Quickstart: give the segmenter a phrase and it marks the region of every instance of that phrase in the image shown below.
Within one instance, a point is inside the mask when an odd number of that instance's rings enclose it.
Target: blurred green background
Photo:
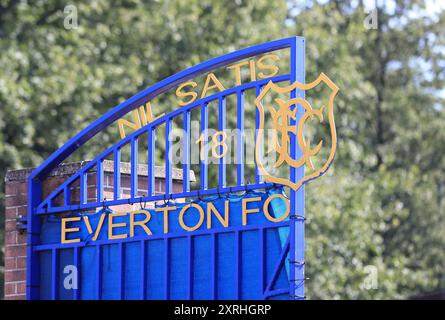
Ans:
[[[182,0],[154,1],[18,1],[0,0],[0,212],[2,225],[4,214],[4,177],[7,169],[36,166],[87,124],[120,102],[152,84],[187,67],[224,53],[270,40],[297,35],[306,37],[306,54],[307,80],[311,81],[324,71],[341,89],[334,106],[339,140],[337,156],[328,174],[307,186],[307,277],[307,298],[312,299],[379,299],[404,298],[445,288],[445,221],[444,217],[445,163],[445,6],[438,1],[399,0],[395,1],[284,1],[272,0],[238,1]],[[78,28],[64,29],[64,7],[75,4],[78,15]],[[91,159],[98,151],[93,148],[82,151],[81,159]],[[368,23],[367,16],[374,13],[378,21],[375,29]],[[3,225],[0,230],[3,261]],[[0,281],[3,287],[3,268]]]

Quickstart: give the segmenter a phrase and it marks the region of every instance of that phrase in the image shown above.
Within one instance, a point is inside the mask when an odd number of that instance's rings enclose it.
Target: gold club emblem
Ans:
[[[322,72],[319,77],[314,81],[308,84],[304,84],[297,82],[285,87],[281,87],[271,81],[264,87],[260,95],[256,98],[255,103],[260,116],[255,149],[255,160],[259,170],[265,181],[284,185],[289,187],[296,191],[305,183],[322,175],[329,167],[333,160],[335,154],[337,143],[337,138],[334,118],[333,107],[334,99],[340,89]],[[272,128],[275,133],[272,138],[272,141],[269,152],[273,151],[278,154],[278,158],[274,165],[277,168],[284,164],[297,168],[307,165],[313,171],[295,183],[287,179],[273,176],[269,174],[262,164],[262,155],[265,111],[261,102],[266,94],[271,91],[282,94],[289,93],[296,89],[308,91],[323,82],[331,89],[328,102],[327,111],[331,137],[331,141],[330,151],[326,161],[321,167],[315,168],[311,157],[317,154],[322,149],[323,143],[323,139],[313,148],[307,143],[303,134],[305,123],[309,118],[316,117],[320,122],[324,121],[323,113],[325,109],[325,105],[318,109],[314,109],[307,100],[300,98],[294,98],[287,101],[279,98],[274,99],[279,108],[268,107],[267,109],[270,113],[272,121]],[[297,159],[292,158],[290,151],[290,134],[296,135],[296,140],[301,151],[301,157]],[[297,121],[297,108],[291,108],[295,105],[299,105],[304,108],[304,112],[298,122],[292,125],[291,120]],[[281,141],[278,140],[278,132],[281,136]]]

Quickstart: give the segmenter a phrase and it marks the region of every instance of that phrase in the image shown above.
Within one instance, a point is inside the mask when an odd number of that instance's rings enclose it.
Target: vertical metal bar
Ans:
[[[259,131],[260,114],[258,108],[256,108],[255,115],[255,144],[256,146],[256,141]],[[258,168],[258,164],[256,164],[255,167],[255,183],[257,184],[261,183],[262,179]],[[258,97],[260,95],[261,91],[261,87],[257,85],[256,90],[256,97]],[[260,154],[259,156],[261,160],[263,156],[263,150],[264,149],[260,148]]]
[[[81,172],[80,175],[80,204],[84,204],[87,203],[87,193],[88,195],[87,186],[87,179],[88,181],[87,173],[85,172]]]
[[[242,279],[241,278],[241,262],[242,264],[241,257],[241,236],[239,230],[235,231],[235,283],[235,299],[238,300],[241,298],[241,283]]]
[[[141,287],[140,296],[141,300],[145,300],[146,298],[146,271],[147,273],[146,266],[146,244],[144,240],[141,240],[140,244],[141,246],[141,268],[140,283]]]
[[[96,245],[96,271],[95,269],[96,277],[96,296],[97,300],[101,300],[102,296],[102,280],[101,276],[102,272],[102,252],[101,247],[100,245]]]
[[[165,162],[165,194],[169,195],[172,191],[172,178],[171,147],[171,143],[170,139],[172,127],[172,120],[167,118],[166,123],[166,132],[165,143],[166,147]]]
[[[114,186],[114,200],[118,200],[120,198],[121,192],[120,194],[121,184],[121,174],[120,170],[121,160],[121,149],[117,147],[114,151],[114,172],[113,176],[114,180],[113,184]]]
[[[212,300],[216,300],[217,298],[217,251],[216,234],[213,232],[211,235],[211,296]]]
[[[131,198],[132,200],[137,197],[138,189],[138,142],[137,138],[133,138],[131,141]]]
[[[80,288],[81,280],[80,282],[81,277],[80,272],[80,248],[78,247],[74,247],[73,250],[73,263],[76,269],[75,269],[77,272],[77,282],[74,290],[73,291],[73,299],[75,300],[79,300],[80,292]]]
[[[164,238],[164,273],[165,291],[164,296],[165,300],[169,300],[170,298],[170,251],[169,238]]]
[[[208,130],[208,104],[203,104],[201,107],[201,114],[200,131],[201,137],[203,140],[202,146],[204,150],[199,152],[204,154],[204,158],[200,160],[200,185],[201,183],[200,189],[205,191],[208,187],[208,147],[207,142],[208,136],[207,138]]]
[[[103,192],[104,186],[104,177],[103,164],[103,160],[101,159],[97,161],[97,180],[96,184],[97,190],[97,202],[102,202],[104,198],[104,190]]]
[[[64,204],[65,206],[69,206],[70,205],[71,193],[70,187],[72,186],[68,185],[64,188]]]
[[[260,279],[261,291],[264,295],[266,278],[265,255],[266,246],[265,239],[265,231],[264,227],[259,229],[260,243]]]
[[[192,236],[188,236],[188,300],[192,300],[193,298],[193,290],[194,270],[193,262],[194,260],[194,255],[193,238]]]
[[[154,129],[150,127],[149,126],[148,133],[148,175],[147,179],[148,187],[147,185],[148,195],[149,197],[153,196],[154,192],[155,179],[154,170],[154,166],[155,140],[155,136],[153,133]]]
[[[119,266],[119,292],[120,300],[123,300],[125,297],[125,248],[122,242],[121,241],[118,245]]]
[[[34,210],[41,203],[42,189],[42,185],[41,181],[28,178],[28,202],[27,213],[28,219],[27,234],[27,299],[32,300],[40,299],[40,259],[39,257],[40,253],[34,250],[34,246],[40,242],[41,222],[41,217],[34,214]]]
[[[53,248],[51,251],[51,299],[53,300],[57,300],[58,296],[58,281],[59,277],[58,276],[59,272],[58,268],[58,264],[57,249]]]
[[[237,94],[237,129],[238,129],[236,157],[237,157],[237,185],[239,186],[244,185],[244,156],[245,152],[244,135],[244,92],[240,90]]]
[[[290,224],[290,260],[293,262],[297,261],[304,262],[304,242],[305,232],[304,219],[291,219]],[[304,39],[300,38],[295,38],[291,45],[291,83],[297,81],[301,83],[305,83],[305,46]],[[303,279],[299,281],[290,281],[290,295],[294,298],[304,298],[304,264],[293,263],[290,267],[290,280]],[[304,185],[296,192],[290,189],[290,203],[291,209],[290,214],[304,217]],[[290,154],[293,159],[299,159],[302,155],[302,151],[297,144],[295,135],[290,135]],[[304,167],[298,168],[290,167],[290,181],[295,182],[301,180],[304,176]],[[303,106],[295,106],[297,109],[295,122],[292,119],[290,125],[297,126],[304,112]],[[305,92],[302,90],[293,90],[290,95],[291,99],[296,97],[305,98]]]
[[[219,131],[221,132],[225,132],[226,126],[226,97],[224,96],[219,99]],[[226,186],[226,155],[222,157],[221,157],[219,161],[219,178],[218,185],[221,189],[222,188]],[[224,150],[222,144],[219,148],[219,155],[223,154]],[[220,142],[223,142],[224,140],[223,136],[220,136]]]
[[[190,112],[186,110],[183,114],[184,119],[183,130],[184,128],[183,147],[183,192],[187,192],[190,191],[190,176],[189,178],[190,172]]]

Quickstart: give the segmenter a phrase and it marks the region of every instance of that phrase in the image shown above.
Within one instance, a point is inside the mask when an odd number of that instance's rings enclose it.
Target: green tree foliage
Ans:
[[[294,32],[307,37],[307,81],[311,81],[321,72],[327,73],[341,89],[335,105],[339,141],[337,158],[329,175],[307,187],[308,200],[307,213],[311,220],[308,225],[308,262],[307,271],[312,280],[308,282],[308,296],[315,298],[403,298],[418,292],[440,289],[445,286],[444,270],[445,264],[444,246],[445,242],[443,209],[445,113],[444,109],[445,51],[445,15],[443,11],[434,15],[426,10],[423,1],[402,1],[395,3],[377,4],[377,29],[364,28],[366,11],[362,4],[355,6],[348,1],[333,1],[326,4],[313,3],[310,7],[293,6],[291,20]],[[368,274],[365,268],[369,265],[377,268],[377,289],[363,290]]]
[[[304,35],[307,40],[307,81],[311,81],[324,71],[341,89],[335,105],[339,143],[336,161],[327,176],[307,186],[307,272],[310,279],[307,283],[308,298],[403,298],[422,291],[431,291],[445,286],[443,272],[445,266],[443,205],[445,119],[443,93],[445,61],[445,16],[443,11],[436,14],[425,13],[423,1],[399,1],[378,7],[378,29],[366,29],[363,24],[366,14],[361,2],[352,6],[349,1],[313,2],[303,7],[300,1],[204,1],[192,0],[146,1],[132,0],[108,1],[102,0],[77,2],[78,28],[74,30],[64,28],[66,1],[26,1],[0,0],[0,180],[0,200],[2,204],[4,175],[7,169],[36,166],[76,133],[103,113],[142,89],[178,71],[215,56],[253,44],[292,35]],[[105,134],[96,146],[82,151],[78,159],[89,159],[116,137]],[[366,265],[377,269],[377,289],[367,289],[364,284],[368,275]]]
[[[128,0],[113,1],[103,0],[75,2],[78,15],[78,29],[64,29],[64,21],[68,14],[64,12],[65,6],[73,3],[65,1],[28,1],[0,0],[0,155],[0,202],[3,206],[4,178],[7,169],[36,166],[75,134],[102,114],[139,91],[174,73],[215,56],[249,45],[277,38],[283,28],[287,10],[286,3],[263,0],[253,1],[208,1],[188,0],[150,1]],[[90,159],[116,136],[114,130],[112,135],[102,135],[98,143],[80,152],[75,160]]]

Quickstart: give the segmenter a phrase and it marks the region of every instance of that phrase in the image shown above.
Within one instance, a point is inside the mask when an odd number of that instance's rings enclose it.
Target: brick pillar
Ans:
[[[5,278],[4,281],[5,299],[25,299],[26,287],[26,233],[20,234],[16,228],[16,218],[21,215],[26,217],[27,205],[27,184],[26,179],[22,181],[10,180],[6,179],[5,190],[5,256],[4,260],[5,264],[4,273]]]
[[[16,299],[21,300],[26,299],[26,291],[27,233],[17,231],[17,219],[21,216],[27,216],[27,178],[33,169],[9,170],[5,178],[5,277],[5,287],[4,298],[10,300]],[[69,177],[80,169],[85,163],[78,162],[74,163],[63,164],[51,172],[43,184],[43,199],[49,194]],[[104,161],[104,197],[108,199],[113,199],[113,173],[114,165],[112,161]],[[124,198],[128,196],[130,192],[130,174],[131,168],[129,163],[121,163],[121,194]],[[163,193],[165,189],[165,172],[163,167],[155,167],[155,193]],[[148,170],[146,165],[138,165],[139,196],[147,193],[146,187]],[[182,170],[177,169],[173,169],[173,192],[182,191]],[[88,198],[95,198],[96,184],[94,179],[88,179]],[[139,208],[139,203],[134,205],[120,206],[118,210],[130,210],[135,208]],[[78,191],[78,185],[73,185],[72,193],[73,197]],[[190,172],[190,180],[194,181],[195,177],[193,172]],[[93,170],[90,177],[96,177]]]

